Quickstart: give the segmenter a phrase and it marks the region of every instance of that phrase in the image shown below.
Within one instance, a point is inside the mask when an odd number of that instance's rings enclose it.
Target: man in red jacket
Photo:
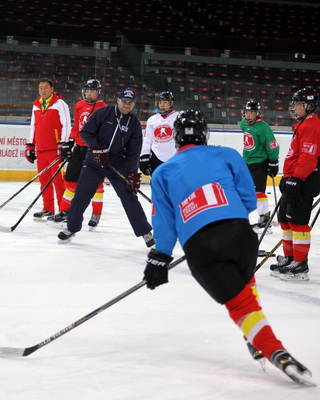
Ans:
[[[54,92],[53,83],[47,79],[41,79],[38,83],[39,97],[33,103],[29,140],[26,146],[26,157],[29,162],[33,163],[37,158],[37,167],[39,172],[45,168],[60,155],[60,143],[68,142],[71,126],[71,121],[69,107],[62,99],[60,94]],[[53,181],[42,194],[43,200],[43,210],[34,214],[34,220],[42,220],[43,218],[54,214],[55,207],[54,192],[55,192],[58,206],[61,202],[65,187],[62,173],[57,175]],[[41,188],[42,189],[57,170],[59,166],[56,163],[39,177]]]
[[[101,93],[101,84],[99,80],[95,79],[89,79],[82,88],[82,95],[83,99],[76,103],[74,110],[74,123],[72,127],[69,142],[63,149],[64,157],[69,160],[65,176],[65,189],[61,203],[59,208],[60,212],[53,216],[48,218],[48,223],[59,228],[64,228],[67,220],[68,211],[70,207],[71,201],[74,197],[78,180],[87,151],[87,147],[80,135],[80,131],[93,113],[100,108],[108,105],[102,99],[98,99]],[[90,230],[94,229],[98,224],[102,213],[103,203],[104,184],[100,183],[95,194],[92,199],[92,215],[89,222]],[[76,145],[71,152],[74,143]]]
[[[283,177],[280,183],[280,190],[282,194],[280,202],[279,220],[283,233],[283,249],[285,257],[276,264],[271,265],[271,275],[286,281],[291,280],[300,280],[308,281],[308,256],[311,240],[309,221],[314,197],[318,196],[320,192],[320,172],[319,168],[320,146],[320,120],[314,112],[319,104],[319,96],[316,90],[308,87],[297,91],[293,96],[289,108],[291,116],[298,121],[294,126],[294,131],[290,147],[284,163],[283,172]]]

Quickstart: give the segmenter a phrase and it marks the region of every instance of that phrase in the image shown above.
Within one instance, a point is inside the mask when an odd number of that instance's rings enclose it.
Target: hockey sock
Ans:
[[[255,296],[252,292],[252,289],[247,285],[239,294],[225,304],[231,318],[240,328],[245,336],[253,346],[262,352],[268,359],[274,351],[280,348],[284,348],[282,344],[275,336]]]
[[[293,256],[293,249],[292,234],[293,234],[292,230],[289,225],[289,224],[284,223],[280,223],[280,224],[282,231],[282,241],[284,256],[286,256],[284,257]]]
[[[66,188],[64,192],[62,200],[60,206],[60,211],[64,211],[70,209],[71,202],[74,197],[76,188],[77,186],[77,182],[73,182],[65,181]]]
[[[309,225],[296,225],[289,223],[290,227],[292,230],[292,234],[293,252],[294,260],[300,262],[304,260],[308,257],[309,249],[310,251],[311,237],[310,229]]]
[[[257,211],[259,215],[259,216],[264,215],[268,213],[269,204],[268,203],[268,198],[266,194],[266,193],[261,192],[257,192],[256,194],[257,200]]]
[[[99,185],[95,194],[92,198],[92,214],[99,215],[103,214],[102,213],[103,204],[104,190],[104,185],[103,183],[99,184]]]

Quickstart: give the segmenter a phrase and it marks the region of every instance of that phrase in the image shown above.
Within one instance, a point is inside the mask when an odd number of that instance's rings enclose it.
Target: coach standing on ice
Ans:
[[[47,79],[41,79],[38,84],[39,97],[33,103],[29,141],[26,145],[26,150],[25,152],[27,160],[32,163],[37,159],[38,173],[44,169],[60,155],[61,151],[59,147],[61,142],[68,142],[71,128],[71,124],[70,111],[68,106],[62,99],[60,94],[54,92],[53,83]],[[65,188],[62,172],[55,177],[53,181],[42,194],[43,200],[43,210],[34,214],[34,220],[41,220],[49,216],[53,216],[55,211],[54,196],[55,191],[58,205],[60,205]],[[59,166],[55,163],[48,171],[39,176],[41,190],[57,170]]]
[[[82,228],[83,215],[99,185],[107,177],[121,201],[134,232],[137,237],[143,237],[147,246],[152,246],[154,242],[151,232],[152,227],[148,222],[142,207],[137,198],[137,192],[140,186],[140,175],[137,171],[142,143],[142,131],[140,122],[132,111],[135,105],[136,97],[132,89],[128,88],[120,92],[116,105],[101,108],[95,112],[81,130],[80,135],[89,148],[80,175],[74,198],[71,202],[71,206],[67,221],[67,229],[59,233],[58,237],[62,241],[69,241]],[[111,167],[115,168],[126,180],[119,176]]]

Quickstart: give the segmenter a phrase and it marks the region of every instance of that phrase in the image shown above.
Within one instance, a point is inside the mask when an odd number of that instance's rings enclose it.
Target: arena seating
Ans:
[[[154,112],[154,92],[166,89],[172,90],[176,96],[178,108],[194,106],[203,108],[211,121],[222,123],[238,123],[241,108],[249,98],[261,101],[267,121],[274,125],[291,124],[287,108],[292,93],[302,86],[320,87],[320,71],[312,67],[308,68],[308,63],[315,63],[320,49],[319,20],[320,8],[318,3],[291,2],[290,6],[271,2],[224,0],[219,2],[207,1],[156,0],[114,3],[110,0],[64,2],[54,1],[47,5],[39,0],[3,0],[0,5],[0,34],[18,36],[30,40],[40,40],[48,45],[48,53],[19,50],[19,46],[0,52],[0,88],[1,112],[26,116],[30,113],[30,103],[36,96],[36,81],[43,76],[50,78],[69,104],[73,105],[80,97],[81,85],[91,76],[95,76],[103,82],[104,96],[107,102],[113,102],[117,93],[127,85],[133,86],[137,92],[141,101],[137,106],[138,115],[144,119]],[[125,58],[121,36],[131,43],[138,51],[143,52],[145,44],[149,44],[160,53],[168,53],[167,59],[152,57],[145,59],[142,71],[138,75]],[[99,48],[105,41],[116,49],[110,58],[94,55],[84,56],[72,51],[67,54],[50,54],[50,41],[56,37],[57,46],[81,48],[97,43]],[[267,65],[259,60],[267,60],[270,55],[281,62],[284,57],[292,62],[293,68]],[[180,53],[186,48],[190,49],[191,54],[200,56],[196,61],[186,58],[175,60],[168,55]],[[258,60],[250,65],[244,63],[245,59]],[[229,62],[230,58],[238,58],[238,63]]]

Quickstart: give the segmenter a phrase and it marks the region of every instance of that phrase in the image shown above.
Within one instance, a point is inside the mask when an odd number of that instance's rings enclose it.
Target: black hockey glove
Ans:
[[[143,174],[148,176],[151,175],[152,170],[151,169],[150,160],[150,156],[149,154],[145,154],[140,156],[140,161],[139,166],[140,170]]]
[[[91,146],[90,148],[92,152],[93,161],[102,167],[107,167],[109,160],[109,152],[107,146],[103,145],[105,146]]]
[[[277,176],[279,168],[279,162],[278,160],[272,161],[269,160],[268,165],[268,174],[271,178]]]
[[[126,175],[127,181],[126,189],[131,192],[135,194],[137,194],[138,191],[140,187],[141,179],[141,173],[130,173]]]
[[[289,203],[294,204],[299,204],[302,202],[301,191],[303,183],[304,182],[300,179],[295,177],[287,177],[285,183],[286,183],[286,187],[285,192],[287,196],[288,200]]]
[[[25,155],[26,159],[31,163],[35,163],[33,162],[37,159],[35,151],[35,145],[30,143],[27,143],[26,146],[25,151]]]
[[[74,142],[75,141],[70,141],[68,142],[62,142],[58,143],[58,149],[63,160],[68,161],[71,159],[72,155],[72,149]]]
[[[148,254],[147,263],[146,267],[144,271],[144,278],[143,278],[146,282],[148,288],[152,290],[156,287],[163,284],[168,283],[168,266],[173,259],[172,257],[166,254],[157,252],[156,250],[152,249]]]

